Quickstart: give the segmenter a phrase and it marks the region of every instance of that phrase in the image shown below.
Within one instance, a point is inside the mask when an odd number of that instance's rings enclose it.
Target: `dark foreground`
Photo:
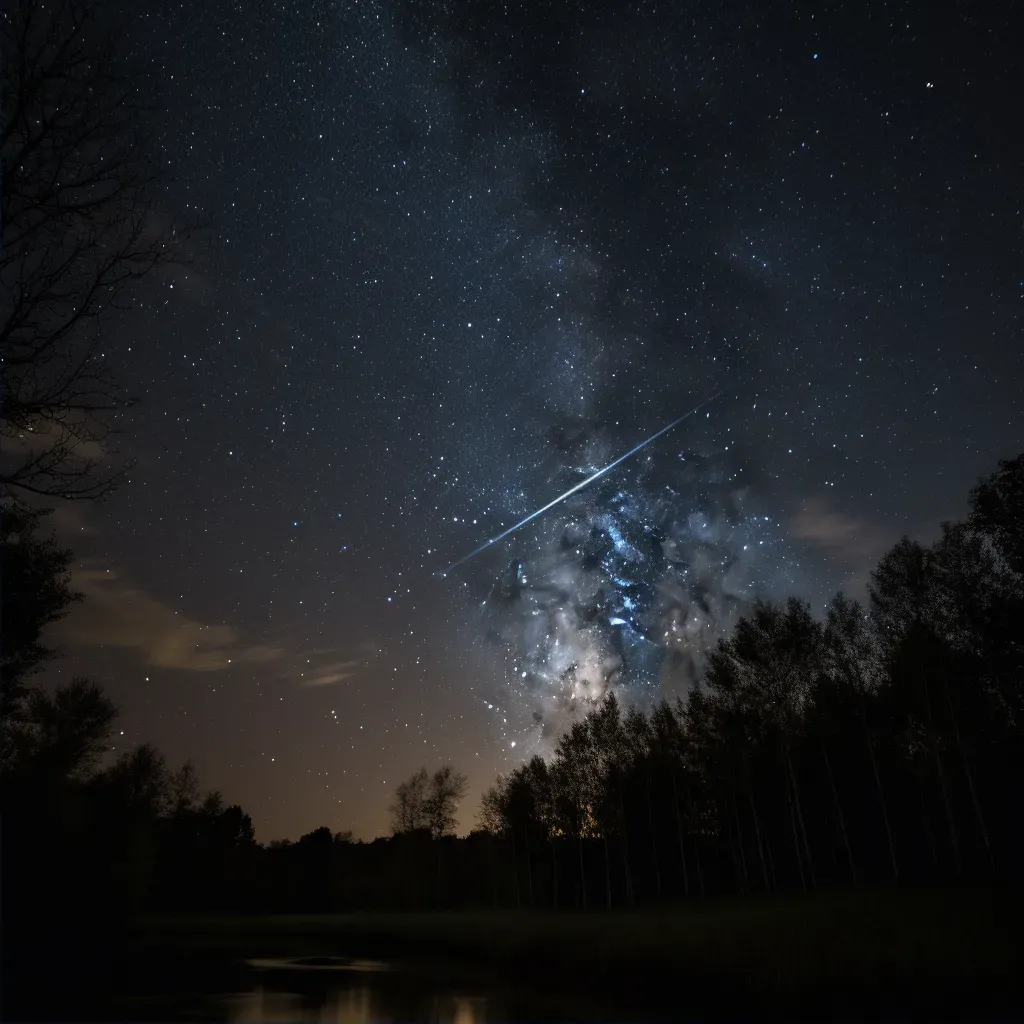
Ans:
[[[51,1016],[134,1019],[323,1019],[328,1009],[349,1019],[522,1020],[701,1018],[751,1015],[824,1019],[1017,1019],[1024,1004],[1024,961],[1020,932],[1024,900],[1020,891],[971,890],[951,891],[848,890],[795,897],[736,900],[675,908],[585,914],[508,912],[151,918],[132,924],[113,960],[107,991],[51,1010]],[[392,968],[386,979],[354,977],[345,957],[385,962]],[[243,966],[244,959],[308,958],[284,974],[271,963]],[[220,1002],[196,1000],[203,992],[221,992]],[[35,1007],[46,1016],[44,999]]]

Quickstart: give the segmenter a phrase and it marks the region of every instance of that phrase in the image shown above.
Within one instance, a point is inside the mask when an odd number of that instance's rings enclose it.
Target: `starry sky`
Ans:
[[[252,813],[259,840],[297,836],[323,824],[368,838],[386,831],[390,794],[415,768],[451,762],[471,779],[461,826],[471,828],[480,791],[499,773],[551,747],[561,729],[612,687],[640,706],[693,685],[706,650],[754,597],[799,594],[819,609],[840,586],[860,595],[876,558],[903,533],[929,540],[942,520],[962,516],[971,484],[1024,447],[1024,208],[1024,136],[1013,112],[1024,91],[1016,5],[679,3],[233,2],[149,2],[125,15],[129,44],[151,90],[155,135],[171,176],[157,199],[159,217],[201,222],[188,244],[192,262],[149,278],[110,335],[110,359],[141,404],[122,424],[121,447],[136,463],[128,483],[104,505],[60,508],[55,522],[76,553],[75,584],[87,598],[59,628],[66,654],[54,675],[92,674],[122,707],[116,750],[152,740],[174,764],[193,757],[203,781]],[[503,540],[464,557],[676,420],[671,430]]]

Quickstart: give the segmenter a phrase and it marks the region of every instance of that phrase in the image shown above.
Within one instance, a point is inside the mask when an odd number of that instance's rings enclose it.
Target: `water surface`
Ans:
[[[246,1022],[250,1024],[303,1024],[307,1022],[357,1024],[393,1022],[431,1022],[435,1024],[487,1024],[543,1021],[600,1020],[604,1016],[596,1006],[581,1012],[548,1005],[545,996],[522,986],[500,989],[482,981],[475,984],[455,983],[439,970],[360,959],[334,957],[262,958],[225,965],[219,976],[208,973],[191,979],[171,970],[164,978],[160,991],[132,996],[124,1000],[122,1018],[137,1020]]]

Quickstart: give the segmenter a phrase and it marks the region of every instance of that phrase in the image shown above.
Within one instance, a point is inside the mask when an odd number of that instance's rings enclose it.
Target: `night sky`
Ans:
[[[148,740],[252,814],[260,841],[299,835],[323,824],[370,838],[385,831],[394,786],[418,767],[453,762],[472,782],[461,824],[472,828],[479,794],[495,775],[552,746],[560,730],[610,687],[641,706],[690,686],[706,650],[755,596],[802,595],[818,610],[840,586],[860,596],[873,562],[902,533],[930,540],[943,520],[962,516],[974,480],[1024,448],[1024,146],[1019,10],[1012,4],[858,4],[150,2],[126,19],[135,57],[151,77],[157,136],[172,178],[158,198],[161,217],[204,222],[189,244],[194,263],[150,277],[111,337],[109,357],[141,405],[123,424],[122,449],[137,461],[129,482],[104,505],[62,508],[56,520],[77,554],[76,585],[87,597],[60,628],[66,654],[55,675],[93,674],[122,708],[117,750]],[[684,415],[673,429],[529,524],[445,573],[447,567]]]

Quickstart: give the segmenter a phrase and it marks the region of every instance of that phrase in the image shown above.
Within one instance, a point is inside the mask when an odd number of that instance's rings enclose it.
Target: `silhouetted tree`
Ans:
[[[597,760],[589,725],[586,721],[574,723],[558,742],[552,766],[553,793],[552,814],[556,830],[562,834],[575,839],[578,867],[578,896],[580,906],[586,909],[589,904],[585,850],[585,840],[596,834],[596,824],[593,813],[598,793]]]
[[[477,816],[477,822],[481,830],[492,835],[500,835],[506,827],[504,807],[506,780],[505,776],[499,775],[495,783],[483,793]]]
[[[686,761],[686,746],[681,716],[674,713],[670,704],[663,700],[656,705],[651,716],[651,750],[655,774],[670,785],[671,797],[671,825],[674,829],[680,868],[682,875],[684,896],[688,897],[692,894],[686,835],[689,822],[689,773]]]
[[[971,510],[966,524],[974,531],[989,539],[1011,572],[1024,579],[1024,452],[1013,459],[1000,461],[998,470],[978,483],[970,495]]]
[[[198,803],[199,787],[198,776],[193,762],[189,760],[169,776],[167,785],[169,806],[169,813],[171,817],[179,817],[195,808]]]
[[[47,513],[6,500],[0,508],[0,564],[3,576],[0,592],[0,621],[2,625],[0,713],[4,722],[19,713],[27,679],[46,661],[56,656],[56,650],[43,642],[44,629],[63,617],[81,595],[71,589],[70,570],[72,552],[59,546],[53,534],[43,534],[42,527]]]
[[[457,821],[456,813],[460,802],[465,796],[467,785],[466,776],[456,771],[449,765],[445,765],[435,771],[430,779],[425,806],[426,826],[434,838],[454,834]]]
[[[398,786],[395,793],[395,799],[389,809],[392,831],[396,835],[427,827],[428,817],[427,807],[429,784],[429,777],[425,767],[420,769],[407,780]]]
[[[0,218],[4,234],[0,265],[0,350],[0,431],[4,439],[0,483],[6,492],[93,499],[105,495],[119,478],[117,470],[104,473],[99,466],[109,453],[111,417],[131,404],[104,361],[105,326],[112,315],[123,309],[132,285],[173,256],[174,232],[158,226],[152,213],[153,189],[158,173],[143,126],[144,107],[135,81],[124,73],[111,18],[86,0],[18,0],[4,24],[0,100]]]
[[[873,714],[882,680],[878,644],[867,615],[861,605],[839,593],[829,605],[823,638],[824,670],[816,695],[816,709],[821,727],[838,743],[858,730],[870,768],[870,775],[885,836],[887,854],[893,880],[899,880],[899,871],[891,822],[890,800],[887,796],[879,766],[877,734],[879,727]],[[849,739],[848,759],[852,762],[847,772],[856,772],[855,751],[861,741]],[[850,784],[858,785],[855,777]]]
[[[389,808],[393,833],[397,835],[422,829],[426,830],[435,838],[450,834],[455,830],[457,806],[465,794],[467,783],[466,777],[448,765],[438,768],[431,776],[424,767],[397,787],[394,801]]]
[[[117,713],[116,708],[97,685],[85,679],[78,679],[57,688],[51,693],[38,688],[29,690],[24,701],[24,710],[11,725],[12,736],[10,770],[17,774],[30,773],[35,776],[43,775],[52,780],[82,779],[93,770],[106,749]]]
[[[163,813],[169,804],[169,777],[163,756],[147,742],[120,755],[111,766],[102,773],[97,781],[99,785],[104,786],[118,806],[131,818],[155,819]]]

